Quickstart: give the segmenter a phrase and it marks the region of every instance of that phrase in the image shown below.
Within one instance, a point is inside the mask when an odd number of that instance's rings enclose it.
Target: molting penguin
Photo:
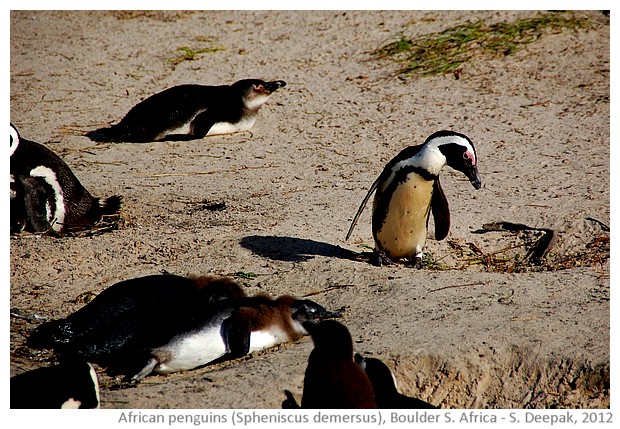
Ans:
[[[205,317],[197,319],[192,326],[180,331],[164,345],[150,349],[151,356],[142,370],[132,377],[132,381],[139,381],[152,372],[165,374],[192,369],[240,357],[252,352],[269,348],[290,341],[295,341],[308,334],[305,328],[305,322],[319,320],[326,318],[340,317],[341,313],[329,311],[313,301],[297,299],[291,296],[282,296],[274,300],[267,296],[255,296],[222,301],[205,310]]]
[[[92,226],[104,216],[119,213],[122,196],[113,196],[103,200],[93,197],[82,185],[65,162],[48,148],[38,143],[21,138],[16,128],[10,124],[10,192],[11,232],[18,232],[24,230],[30,232],[62,232],[75,228]]]
[[[233,280],[208,278],[188,279],[178,276],[164,275],[130,280],[111,286],[84,307],[63,320],[47,322],[34,331],[27,342],[31,347],[52,348],[64,354],[75,355],[107,366],[112,372],[133,374],[132,381],[139,381],[152,372],[169,373],[196,368],[218,360],[224,360],[242,356],[250,352],[299,338],[306,333],[301,325],[302,321],[339,316],[311,301],[282,296],[276,300],[264,296],[247,297]]]
[[[304,380],[303,394],[301,408],[314,409],[335,409],[346,408],[350,409],[371,408],[377,408],[371,383],[363,370],[353,360],[353,344],[351,336],[347,328],[342,324],[333,320],[328,320],[317,323],[307,322],[303,325],[311,336],[315,347],[310,354]],[[283,402],[283,408],[295,408],[296,403],[290,392],[286,391],[287,400]]]
[[[208,135],[225,134],[249,130],[254,124],[260,107],[266,102],[274,91],[285,86],[286,82],[280,80],[269,82],[257,79],[243,79],[231,85],[211,86],[188,84],[172,87],[147,98],[133,107],[119,123],[111,127],[88,132],[87,136],[96,141],[127,142],[147,142],[165,140],[185,140],[200,139]]]
[[[378,359],[374,358],[363,358],[360,354],[356,353],[354,358],[367,375],[372,385],[376,403],[378,408],[393,409],[435,409],[438,408],[422,400],[404,395],[398,392],[396,384],[395,378],[385,363]]]
[[[415,266],[420,267],[427,234],[428,221],[431,210],[435,221],[435,238],[442,241],[449,233],[450,219],[448,203],[440,184],[439,173],[446,164],[466,175],[475,189],[480,189],[481,183],[477,167],[477,155],[472,141],[465,135],[450,131],[439,131],[429,136],[424,144],[405,148],[387,164],[360,205],[346,237],[349,238],[372,193],[376,191],[373,205],[372,222],[372,229],[375,242],[375,252],[379,265],[390,264],[402,258],[413,259]]]
[[[100,399],[98,377],[93,367],[85,361],[68,361],[54,366],[41,368],[10,377],[10,405],[11,409],[99,408]]]

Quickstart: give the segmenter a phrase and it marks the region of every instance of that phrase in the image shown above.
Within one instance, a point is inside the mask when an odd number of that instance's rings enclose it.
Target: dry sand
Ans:
[[[608,407],[610,362],[610,278],[607,225],[610,221],[610,19],[597,12],[580,12],[598,22],[592,29],[548,34],[512,56],[482,57],[464,65],[458,81],[453,74],[401,79],[394,77],[395,63],[374,58],[370,51],[395,34],[419,35],[441,30],[469,20],[506,21],[531,16],[536,12],[285,12],[20,12],[11,12],[11,118],[25,138],[44,143],[62,156],[93,195],[124,195],[123,222],[119,230],[97,235],[59,238],[25,235],[10,238],[10,305],[24,314],[58,319],[74,311],[106,287],[121,280],[166,271],[178,274],[247,275],[239,278],[249,293],[308,295],[330,309],[346,306],[345,319],[359,352],[379,357],[394,369],[401,391],[445,408]],[[468,134],[477,146],[483,188],[475,192],[464,176],[446,168],[441,179],[452,210],[452,227],[447,241],[427,243],[430,253],[452,269],[419,271],[402,265],[381,268],[348,257],[346,250],[367,253],[372,240],[369,209],[364,213],[349,243],[343,239],[362,197],[388,160],[406,146],[420,144],[432,131],[449,128]],[[252,132],[185,142],[96,144],[82,134],[120,119],[139,99],[181,83],[224,84],[248,77],[285,80],[288,84],[263,107]],[[102,373],[102,408],[279,408],[286,388],[300,398],[311,341],[306,339],[217,367],[152,378],[134,388],[116,389],[118,381]],[[497,259],[525,249],[495,253],[532,238],[504,232],[474,234],[485,222],[508,221],[557,230],[561,237],[544,268],[504,269]],[[25,335],[40,322],[11,317],[11,375],[52,362],[53,354],[24,348]],[[180,47],[201,48],[216,45],[225,49],[172,65]],[[473,246],[486,255],[479,264],[467,264]],[[225,210],[208,211],[208,203],[225,203]]]

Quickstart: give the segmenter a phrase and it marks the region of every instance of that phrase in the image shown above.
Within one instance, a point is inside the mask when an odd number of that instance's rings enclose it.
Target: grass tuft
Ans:
[[[568,12],[550,12],[541,14],[533,18],[522,19],[512,22],[505,22],[488,25],[482,20],[464,23],[440,32],[427,34],[416,38],[408,38],[402,33],[396,36],[396,40],[388,41],[373,52],[379,58],[390,58],[403,64],[397,74],[404,75],[420,74],[431,75],[455,72],[466,62],[475,57],[510,55],[518,51],[528,44],[535,41],[548,32],[558,33],[565,29],[589,28],[593,22],[588,18],[580,17]]]

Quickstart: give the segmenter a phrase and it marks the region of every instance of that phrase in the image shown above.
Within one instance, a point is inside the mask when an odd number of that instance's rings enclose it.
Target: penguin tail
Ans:
[[[117,214],[120,210],[122,205],[122,201],[123,197],[120,195],[115,195],[103,200],[99,199],[98,203],[101,216],[112,215]]]
[[[108,128],[101,128],[87,132],[85,136],[96,142],[123,142],[123,137],[116,126],[113,126]]]

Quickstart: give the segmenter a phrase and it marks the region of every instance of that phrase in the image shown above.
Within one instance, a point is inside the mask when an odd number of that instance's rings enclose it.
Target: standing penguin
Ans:
[[[185,140],[200,139],[208,135],[225,134],[249,130],[254,124],[260,107],[266,102],[274,91],[285,86],[286,82],[280,80],[269,82],[257,79],[243,79],[231,85],[211,86],[188,84],[174,86],[147,98],[132,108],[120,122],[109,128],[104,128],[89,132],[87,136],[96,141],[121,142],[148,142],[166,140]]]
[[[442,241],[449,233],[450,221],[449,206],[440,184],[439,173],[446,164],[466,175],[475,189],[480,189],[481,183],[477,166],[477,155],[472,141],[464,134],[443,130],[430,135],[422,145],[407,147],[391,160],[387,164],[362,202],[352,222],[346,238],[349,238],[372,193],[376,191],[373,205],[372,228],[375,244],[375,253],[379,265],[388,265],[402,258],[410,258],[416,267],[420,268],[427,234],[428,219],[432,210],[435,223],[435,238]]]
[[[105,215],[111,215],[119,212],[122,196],[113,196],[103,200],[93,197],[82,185],[66,163],[48,148],[38,143],[21,138],[15,126],[10,124],[10,192],[11,232],[19,232],[23,230],[30,232],[41,232],[52,231],[58,233],[77,227],[87,227],[96,223]]]
[[[44,409],[99,408],[100,399],[98,378],[96,372],[92,366],[86,362],[79,360],[70,360],[53,366],[40,368],[11,377],[10,382],[10,408],[15,409]]]
[[[393,409],[436,409],[436,407],[422,400],[404,395],[398,392],[394,376],[385,363],[383,363],[380,359],[364,357],[356,353],[354,359],[366,373],[369,378],[372,385],[376,401],[378,408]]]
[[[304,380],[303,394],[301,408],[312,409],[339,409],[346,408],[350,409],[377,408],[371,383],[363,370],[353,360],[353,341],[348,329],[342,324],[333,320],[328,320],[317,323],[307,322],[303,325],[311,336],[315,347],[310,354]],[[283,404],[283,408],[295,408],[295,402],[290,392],[285,391],[287,399]]]

